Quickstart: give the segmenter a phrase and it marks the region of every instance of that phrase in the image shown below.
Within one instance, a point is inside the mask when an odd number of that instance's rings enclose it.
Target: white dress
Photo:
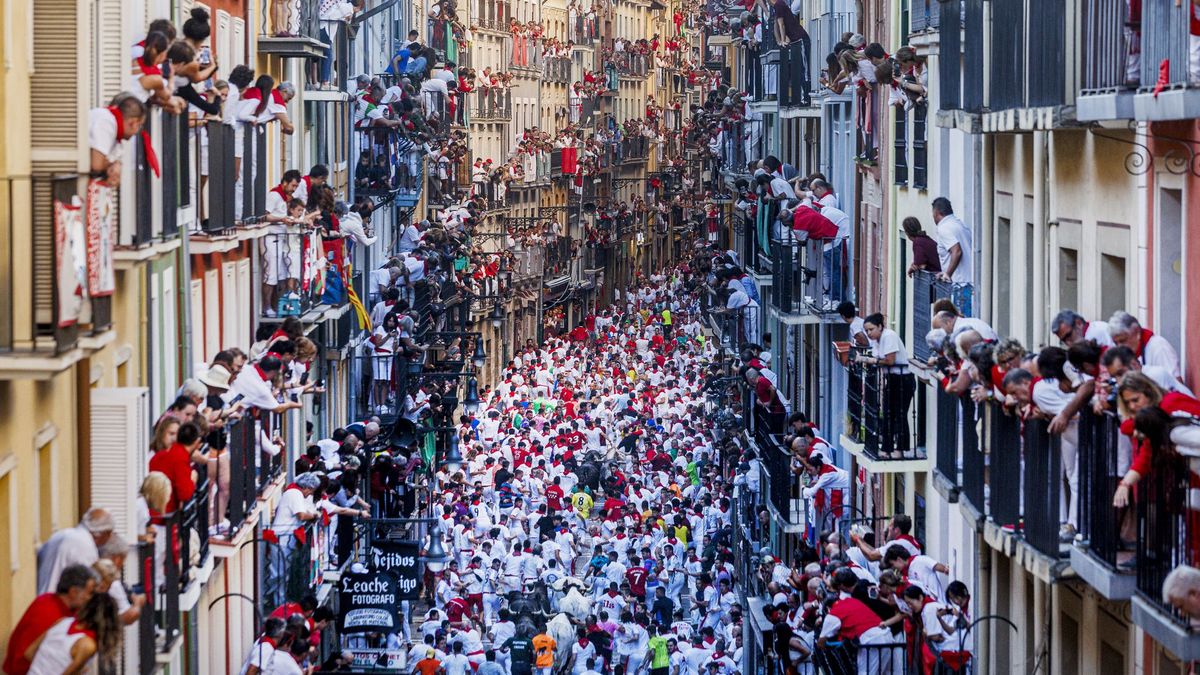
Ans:
[[[52,626],[46,633],[29,670],[29,675],[60,675],[68,669],[72,661],[71,650],[77,641],[85,636],[84,632],[78,629],[73,633],[71,629],[75,622],[75,618],[64,618]],[[94,655],[84,666],[81,672],[85,674],[93,674],[98,672],[97,661]]]

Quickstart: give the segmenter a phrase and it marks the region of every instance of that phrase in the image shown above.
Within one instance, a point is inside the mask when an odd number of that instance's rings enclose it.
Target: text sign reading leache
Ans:
[[[339,591],[340,624],[342,633],[369,632],[380,632],[389,633],[401,630],[400,617],[398,613],[400,598],[398,594],[396,577],[387,572],[372,572],[363,574],[347,574],[341,578]]]
[[[372,542],[368,562],[371,569],[392,574],[396,578],[398,599],[417,600],[420,586],[419,549],[417,542],[380,540]]]

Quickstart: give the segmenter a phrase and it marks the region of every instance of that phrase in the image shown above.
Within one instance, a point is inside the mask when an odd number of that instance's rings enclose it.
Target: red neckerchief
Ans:
[[[254,368],[255,368],[258,374],[264,382],[269,381],[270,379],[265,372],[258,364],[254,364]]]
[[[256,87],[251,87],[240,93],[240,100],[250,100],[261,101],[262,97],[261,90]]]
[[[1136,354],[1137,358],[1144,360],[1144,352],[1147,345],[1154,335],[1152,331],[1142,328],[1138,347]]]
[[[902,534],[896,537],[897,540],[902,540],[910,543],[919,551],[923,550],[920,542],[913,537],[906,534]]]
[[[157,177],[161,176],[160,166],[149,133],[144,129],[140,132],[143,140],[147,162]],[[106,109],[113,115],[116,123],[117,139],[122,141],[127,140],[124,134],[123,116],[118,107],[111,106]]]
[[[161,76],[162,74],[161,66],[150,66],[145,64],[144,54],[136,59],[135,58],[135,63],[141,71],[141,75],[156,75]]]
[[[273,102],[281,106],[285,106],[287,101],[284,101],[282,94],[278,89],[274,89],[271,93],[272,102]]]
[[[273,648],[277,647],[277,642],[273,639],[265,636],[260,639],[260,642],[264,644],[269,644]]]
[[[283,190],[282,184],[272,187],[271,192],[274,192],[279,195],[284,200],[285,204],[291,198]]]

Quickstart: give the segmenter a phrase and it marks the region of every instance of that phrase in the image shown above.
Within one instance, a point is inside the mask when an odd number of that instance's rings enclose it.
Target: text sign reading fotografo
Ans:
[[[371,632],[393,633],[401,630],[401,619],[398,612],[400,598],[398,594],[396,577],[387,572],[371,572],[363,574],[349,574],[341,578],[339,592],[340,625],[342,633]]]
[[[397,594],[400,599],[414,600],[419,596],[420,574],[418,567],[419,547],[417,542],[378,540],[371,543],[368,562],[371,569],[392,574],[397,582]]]

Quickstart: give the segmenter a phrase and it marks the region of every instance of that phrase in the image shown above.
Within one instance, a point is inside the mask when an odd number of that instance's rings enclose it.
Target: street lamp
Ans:
[[[465,412],[470,415],[474,415],[479,409],[481,402],[478,393],[478,386],[476,378],[472,377],[467,381],[467,391],[462,403]]]
[[[476,368],[482,368],[486,360],[486,353],[484,349],[482,340],[477,338],[476,341],[476,345],[474,353],[472,357],[472,362]]]
[[[460,452],[458,436],[454,433],[449,436],[449,446],[445,453],[441,463],[447,470],[452,472],[460,468],[463,462],[463,458]]]
[[[504,324],[505,315],[498,302],[494,304],[494,305],[489,317],[494,328],[498,329]]]
[[[419,557],[420,561],[429,564],[445,564],[452,558],[445,550],[442,541],[439,520],[435,519],[430,528],[429,533],[429,543],[425,550],[424,554]]]

